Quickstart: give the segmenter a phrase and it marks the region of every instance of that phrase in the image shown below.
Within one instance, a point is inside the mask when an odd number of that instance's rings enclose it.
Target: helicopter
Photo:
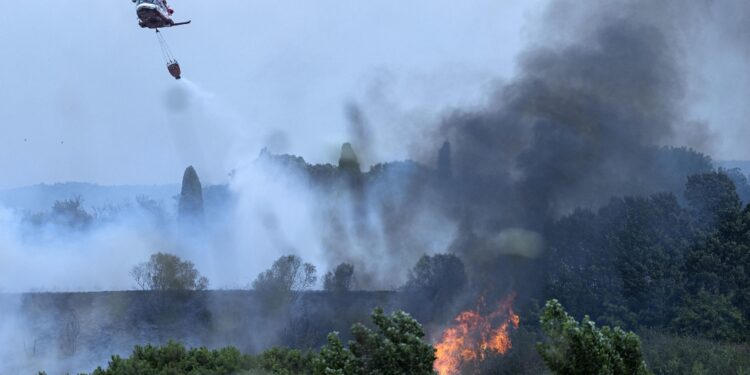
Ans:
[[[156,29],[190,24],[192,21],[179,22],[175,22],[171,17],[174,12],[172,8],[167,5],[166,0],[132,0],[133,3],[136,3],[136,11],[139,21],[139,25],[143,28]]]
[[[174,12],[172,8],[168,6],[166,0],[132,0],[136,5],[136,12],[138,19],[139,27],[153,29],[156,31],[157,38],[166,61],[168,72],[177,80],[181,79],[181,68],[179,64],[172,54],[170,49],[159,29],[189,24],[192,21],[178,22],[174,22],[171,17]]]

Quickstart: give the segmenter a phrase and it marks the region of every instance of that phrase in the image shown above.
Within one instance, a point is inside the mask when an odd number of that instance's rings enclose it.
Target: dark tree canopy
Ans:
[[[685,196],[695,216],[697,222],[704,230],[710,230],[715,227],[721,222],[737,216],[742,207],[742,203],[736,191],[734,183],[727,174],[719,171],[688,176],[685,192]]]
[[[467,280],[463,262],[456,256],[452,254],[437,254],[433,256],[423,255],[414,267],[409,273],[408,279],[404,287],[405,290],[422,292],[431,300],[437,303],[444,303],[452,298],[465,287]]]
[[[678,331],[686,333],[700,334],[710,338],[737,341],[748,341],[747,331],[750,327],[750,205],[735,217],[730,217],[720,225],[718,231],[711,234],[705,240],[697,242],[691,247],[683,267],[686,290],[679,312],[674,322]]]
[[[354,266],[347,263],[341,263],[332,271],[327,272],[324,278],[324,290],[334,292],[343,292],[351,290],[354,279]]]
[[[567,305],[574,316],[591,313],[597,320],[631,329],[640,328],[660,329],[718,340],[746,342],[750,318],[750,275],[747,270],[750,263],[750,207],[743,209],[731,178],[720,171],[689,176],[687,180],[684,206],[671,194],[654,194],[649,197],[616,198],[596,212],[579,210],[554,222],[548,235],[549,247],[547,255],[545,298],[558,298]]]

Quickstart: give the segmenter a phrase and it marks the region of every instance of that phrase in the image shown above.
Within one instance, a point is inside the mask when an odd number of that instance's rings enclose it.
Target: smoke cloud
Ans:
[[[682,60],[682,46],[667,12],[671,7],[645,6],[644,1],[612,2],[585,7],[578,2],[553,2],[544,19],[544,33],[553,37],[543,39],[519,56],[519,73],[511,82],[498,88],[481,111],[457,111],[446,118],[436,137],[450,140],[452,147],[455,170],[467,194],[484,197],[480,202],[492,202],[491,207],[505,217],[502,221],[538,227],[544,220],[568,212],[577,207],[596,207],[613,196],[639,194],[670,188],[674,175],[656,147],[674,143],[680,134],[693,131],[696,124],[686,117],[686,75]]]

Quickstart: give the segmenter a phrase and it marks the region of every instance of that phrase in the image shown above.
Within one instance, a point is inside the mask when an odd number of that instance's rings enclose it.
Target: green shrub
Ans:
[[[580,323],[566,313],[559,301],[553,299],[547,302],[540,319],[541,327],[547,337],[547,341],[538,345],[538,350],[544,361],[553,373],[560,375],[645,375],[651,374],[644,361],[638,336],[631,332],[626,332],[617,327],[613,329],[606,326],[599,328],[586,315]]]
[[[355,324],[352,328],[353,339],[346,349],[341,343],[336,333],[329,334],[327,345],[318,353],[287,348],[272,348],[257,356],[242,355],[234,346],[216,350],[209,350],[205,348],[187,349],[181,344],[171,342],[161,347],[150,346],[136,346],[131,356],[125,359],[114,355],[106,369],[98,368],[91,375],[249,375],[254,374],[299,375],[395,375],[399,374],[432,375],[435,356],[433,347],[424,341],[424,333],[420,324],[406,313],[398,311],[388,316],[384,314],[382,309],[376,308],[371,316],[378,331],[373,331],[360,324]]]
[[[250,370],[250,357],[243,355],[236,348],[230,347],[217,350],[209,350],[205,348],[186,349],[182,344],[170,342],[164,346],[156,347],[151,345],[141,346],[136,346],[130,358],[124,359],[117,355],[112,357],[107,369],[97,368],[92,375],[224,375],[238,373],[242,370]]]

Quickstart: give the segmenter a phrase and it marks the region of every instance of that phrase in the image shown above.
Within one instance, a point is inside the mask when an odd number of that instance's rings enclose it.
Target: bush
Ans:
[[[182,345],[174,342],[170,342],[161,348],[148,345],[144,347],[136,346],[130,358],[124,359],[116,355],[111,358],[107,369],[97,368],[91,375],[219,375],[235,374],[242,370],[249,370],[251,366],[251,358],[240,353],[236,348],[230,347],[217,350],[209,350],[205,348],[187,349]]]
[[[251,368],[263,370],[276,375],[308,375],[312,374],[313,362],[317,355],[316,353],[308,351],[302,351],[294,349],[280,347],[278,348],[272,348],[253,358]]]
[[[599,328],[586,315],[580,323],[566,313],[558,301],[553,299],[547,302],[540,319],[541,327],[547,337],[547,341],[538,345],[538,350],[544,361],[553,373],[560,375],[645,375],[651,374],[644,361],[638,336],[631,332],[625,332],[618,327],[612,329],[606,326]]]

